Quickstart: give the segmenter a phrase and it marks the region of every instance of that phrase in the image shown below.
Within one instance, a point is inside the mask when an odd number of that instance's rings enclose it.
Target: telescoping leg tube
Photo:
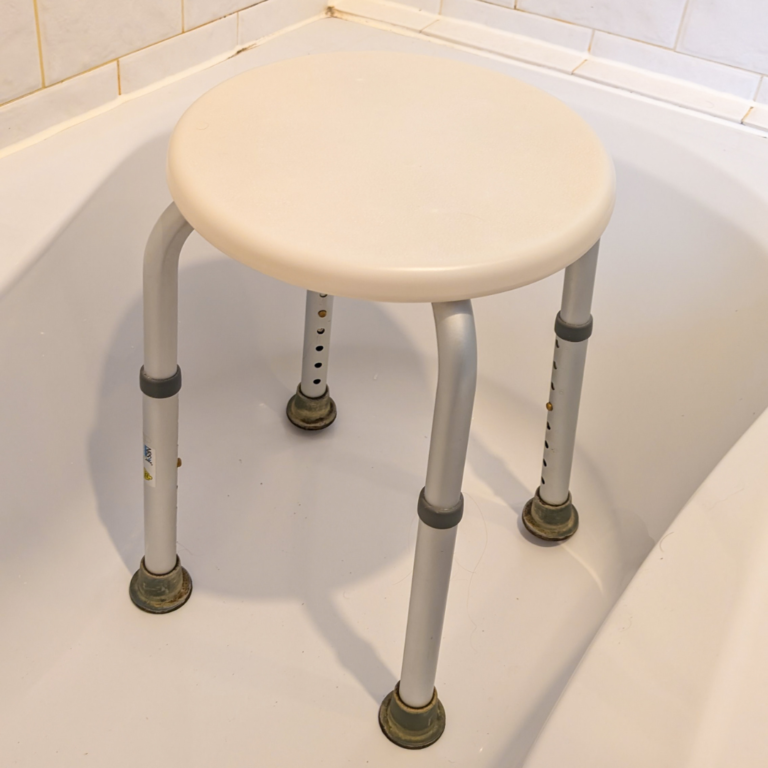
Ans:
[[[191,593],[192,583],[188,573],[181,565],[176,553],[178,438],[178,393],[181,387],[181,372],[177,362],[178,261],[182,246],[193,229],[172,203],[163,213],[152,231],[145,251],[144,270],[144,364],[140,373],[140,385],[143,395],[144,465],[144,513],[145,555],[131,581],[129,592],[132,600],[140,609],[153,613],[166,613],[177,609],[187,601]]]
[[[289,420],[298,427],[305,430],[318,430],[331,426],[337,415],[335,402],[330,396],[327,384],[327,374],[330,346],[333,297],[326,294],[307,291],[306,302],[304,344],[301,381],[295,394],[289,400],[286,411]]]
[[[592,332],[591,306],[598,253],[599,241],[581,258],[566,269],[561,309],[555,323],[556,340],[547,417],[541,484],[523,511],[523,523],[532,534],[542,539],[553,541],[568,539],[576,532],[579,522],[577,510],[573,504],[569,488],[588,339]]]
[[[445,729],[445,711],[435,688],[436,672],[458,523],[463,515],[462,483],[476,383],[477,356],[474,320],[470,300],[433,304],[437,334],[439,363],[438,382],[425,487],[421,492],[418,503],[419,521],[403,661],[400,681],[382,703],[379,714],[380,727],[389,739],[400,746],[412,749],[427,747],[439,739]]]

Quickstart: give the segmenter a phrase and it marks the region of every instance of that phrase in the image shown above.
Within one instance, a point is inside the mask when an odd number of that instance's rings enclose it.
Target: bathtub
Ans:
[[[768,141],[754,130],[534,67],[337,19],[323,19],[119,107],[0,160],[0,409],[0,548],[2,765],[208,766],[215,765],[522,766],[529,752],[537,768],[555,768],[537,737],[558,740],[558,712],[569,700],[569,679],[642,564],[709,473],[768,406],[768,216]],[[427,305],[383,305],[338,298],[329,379],[340,413],[336,424],[324,434],[300,434],[284,418],[285,403],[299,381],[304,293],[230,261],[194,234],[182,254],[180,277],[180,359],[186,381],[181,400],[179,550],[196,586],[188,606],[169,616],[142,615],[128,599],[127,584],[141,557],[141,261],[147,234],[170,198],[164,184],[164,155],[171,127],[188,105],[211,86],[239,72],[280,59],[337,49],[392,49],[463,59],[519,77],[563,99],[590,122],[615,158],[618,182],[617,210],[603,239],[572,486],[583,524],[574,540],[552,547],[525,535],[519,517],[538,480],[560,277],[474,303],[479,337],[479,380],[464,490],[466,505],[458,540],[437,684],[449,720],[444,737],[430,749],[411,754],[390,744],[378,730],[378,704],[397,679],[402,652],[416,524],[416,498],[423,483],[437,367],[432,314]],[[584,747],[601,754],[598,733]]]

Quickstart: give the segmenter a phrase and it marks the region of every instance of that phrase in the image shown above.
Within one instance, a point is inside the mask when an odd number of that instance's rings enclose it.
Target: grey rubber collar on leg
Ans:
[[[569,493],[567,500],[563,504],[554,506],[546,503],[541,499],[538,488],[535,495],[525,506],[522,519],[524,524],[528,531],[538,538],[549,541],[559,541],[567,539],[574,535],[579,526],[579,516]]]
[[[399,682],[382,702],[379,712],[379,723],[384,734],[395,744],[408,749],[422,749],[436,742],[442,735],[445,729],[446,721],[445,711],[435,688],[432,700],[423,708],[413,708],[404,703],[399,695]]]
[[[145,372],[143,365],[140,370],[140,387],[142,392],[146,395],[153,398],[160,399],[168,398],[174,396],[180,391],[182,383],[181,369],[178,365],[176,372],[173,376],[163,379],[154,379],[149,376]]]
[[[181,565],[177,556],[175,568],[167,574],[159,575],[153,574],[146,569],[143,557],[139,569],[134,575],[130,583],[129,592],[131,599],[137,607],[147,612],[158,614],[166,613],[176,610],[186,603],[192,592],[192,581],[190,575]]]
[[[589,319],[585,324],[579,325],[574,325],[563,320],[560,313],[558,312],[555,323],[555,332],[558,337],[563,340],[573,342],[579,342],[587,340],[591,336],[593,329],[593,319],[591,315]]]
[[[302,429],[311,431],[323,429],[331,425],[336,418],[337,414],[336,404],[330,396],[328,387],[322,396],[318,398],[309,398],[303,394],[299,385],[295,394],[290,399],[287,405],[286,412],[288,419],[296,426]]]
[[[445,508],[435,507],[426,500],[424,487],[420,492],[417,509],[420,519],[427,525],[433,528],[440,529],[446,529],[451,528],[459,524],[463,516],[463,511],[464,503],[462,494],[456,505],[450,508]]]

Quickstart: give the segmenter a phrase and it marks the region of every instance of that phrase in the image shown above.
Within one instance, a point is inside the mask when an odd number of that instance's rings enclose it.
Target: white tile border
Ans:
[[[768,132],[768,104],[764,104],[756,103],[750,110],[743,121],[744,125],[760,129]]]
[[[414,31],[421,31],[439,19],[439,14],[417,9],[412,6],[386,0],[330,0],[331,15],[355,21],[359,19],[382,22]]]
[[[527,35],[515,34],[459,18],[442,15],[431,24],[420,29],[413,24],[407,26],[392,7],[399,5],[389,0],[340,0],[331,10],[331,15],[378,26],[393,31],[435,38],[447,43],[569,73],[582,78],[734,122],[762,128],[759,116],[763,111],[752,109],[760,75],[660,48],[660,54],[647,50],[653,46],[626,40],[633,48],[627,55],[641,61],[649,56],[652,67],[666,71],[656,72],[616,60],[598,57],[592,53],[545,42]],[[475,18],[487,18],[499,23],[498,12],[512,14],[517,11],[500,7],[489,13],[486,8],[478,15],[465,0],[446,0],[448,10],[462,9]],[[764,80],[757,101],[768,100],[768,86]],[[342,9],[348,4],[354,4],[357,13],[348,13]],[[401,10],[410,12],[411,8],[400,6]],[[610,34],[611,41],[622,38]]]
[[[768,104],[768,77],[764,76],[762,79],[755,99],[756,103],[763,104]]]
[[[27,96],[8,103],[0,109],[0,155],[31,136],[50,134],[69,124],[74,119],[79,119],[101,111],[105,106],[118,103],[118,84],[117,63],[113,62],[73,77]]]
[[[582,51],[586,53],[589,49],[593,33],[591,29],[555,19],[524,12],[478,0],[442,0],[441,16],[487,26],[505,32],[537,39],[555,45]]]
[[[750,100],[712,89],[689,82],[609,60],[590,57],[574,71],[574,75],[610,86],[651,97],[670,103],[736,122],[741,122],[751,106]]]
[[[657,46],[598,31],[594,36],[590,50],[592,57],[613,61],[720,91],[751,100],[755,95],[761,76],[757,73],[700,58]]]
[[[529,37],[501,31],[481,25],[448,18],[441,18],[423,30],[423,34],[452,42],[457,42],[479,50],[488,51],[520,61],[531,63],[564,72],[570,73],[583,62],[586,52],[579,52],[572,49],[554,45]]]

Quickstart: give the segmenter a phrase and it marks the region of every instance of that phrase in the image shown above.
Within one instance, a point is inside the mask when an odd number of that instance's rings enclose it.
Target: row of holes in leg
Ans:
[[[550,382],[551,387],[551,391],[555,391],[555,386],[553,381]],[[546,427],[547,431],[551,430],[551,426],[548,420],[547,422]],[[545,450],[549,450],[549,444],[547,440],[545,440]],[[558,367],[556,361],[553,361],[553,369],[557,370]],[[546,459],[543,459],[543,467],[548,467]],[[541,478],[541,484],[545,485],[546,482],[543,476]],[[556,349],[560,348],[559,342],[556,338]]]
[[[320,310],[318,313],[319,317],[324,318],[327,314],[327,310]],[[321,335],[325,333],[325,327],[317,328],[317,334]],[[317,378],[313,380],[314,385],[319,385],[323,379]],[[322,352],[325,346],[319,345],[315,348],[317,352]],[[322,362],[317,362],[314,367],[318,369],[322,368]],[[327,297],[327,294],[319,294],[320,297],[323,298]]]

